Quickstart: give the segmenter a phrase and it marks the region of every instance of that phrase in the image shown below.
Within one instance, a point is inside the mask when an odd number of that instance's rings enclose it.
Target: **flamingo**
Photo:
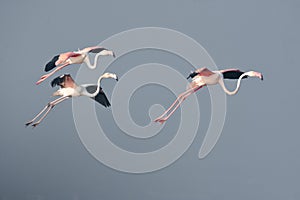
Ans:
[[[70,52],[62,53],[53,57],[52,60],[47,63],[45,67],[45,71],[47,72],[53,69],[53,68],[57,68],[55,70],[49,73],[42,76],[36,83],[38,85],[50,76],[54,74],[56,72],[69,65],[74,64],[82,64],[83,62],[87,64],[87,66],[91,69],[95,69],[96,67],[97,61],[99,56],[111,56],[115,57],[115,53],[112,51],[102,47],[96,46],[92,47],[88,47],[81,50]],[[89,58],[88,53],[96,53],[96,55],[94,59],[94,63],[92,65]]]
[[[71,75],[67,74],[62,75],[52,80],[51,85],[53,87],[57,86],[56,85],[60,86],[60,89],[53,93],[53,96],[62,96],[55,100],[50,102],[31,120],[25,124],[27,126],[31,124],[34,127],[41,123],[48,113],[52,110],[54,106],[72,97],[82,96],[86,96],[91,98],[101,104],[105,107],[109,107],[110,103],[105,94],[100,86],[100,83],[102,79],[107,78],[112,78],[118,81],[118,78],[116,74],[110,73],[105,73],[99,77],[96,85],[91,84],[77,85],[73,79],[72,79]],[[38,117],[42,115],[43,113],[43,116],[37,121]]]
[[[192,82],[190,83],[188,88],[185,92],[181,93],[171,106],[160,116],[153,121],[157,122],[164,123],[175,111],[186,98],[190,95],[197,91],[204,86],[209,85],[211,85],[220,84],[225,93],[229,95],[233,95],[237,93],[240,87],[241,80],[248,77],[257,77],[263,80],[263,76],[261,73],[253,71],[244,72],[239,70],[240,69],[228,69],[216,71],[212,71],[204,67],[205,68],[200,68],[191,73],[187,78],[187,79],[192,78]],[[225,86],[223,79],[238,79],[236,89],[232,91],[229,91]],[[169,114],[167,113],[170,112]]]

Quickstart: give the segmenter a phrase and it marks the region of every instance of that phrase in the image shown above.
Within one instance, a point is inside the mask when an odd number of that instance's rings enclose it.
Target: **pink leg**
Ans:
[[[166,117],[162,118],[158,118],[154,121],[156,122],[160,122],[161,124],[168,120],[170,116],[174,113],[185,99],[190,95],[194,93],[194,91],[191,91],[191,92],[184,95],[175,107]]]
[[[174,102],[162,115],[157,118],[157,119],[162,118],[163,118],[163,116],[167,114],[172,108],[173,107],[177,104],[175,103],[178,103],[183,96],[193,90],[195,89],[193,88],[191,88],[186,91],[180,94]]]
[[[50,105],[46,105],[34,118],[26,123],[24,124],[27,126],[31,124],[45,111],[49,106]]]
[[[42,76],[36,83],[36,85],[39,85],[41,83],[56,72],[69,65],[69,63],[67,63],[63,65],[58,67],[53,71],[49,73]]]
[[[192,94],[198,90],[202,87],[197,86],[195,87],[190,89],[185,92],[184,92],[181,94],[179,96],[175,101],[169,108],[165,113],[156,119],[155,118],[155,122],[158,122],[163,123],[167,120],[168,120],[171,115],[177,110],[180,105],[188,96]],[[165,117],[163,119],[163,116],[167,114],[171,109],[172,108],[174,109]],[[175,105],[176,105],[175,108],[173,108],[174,106]],[[177,102],[177,106],[176,104]]]
[[[38,122],[38,123],[33,124],[34,127],[40,123],[54,106],[59,103],[67,99],[68,98],[70,97],[68,96],[64,96],[62,97],[61,97],[53,101],[48,103],[34,118],[25,124],[27,126],[31,124],[46,110],[47,110],[45,114],[43,116]]]
[[[35,127],[40,124],[47,115],[53,108],[54,106],[71,97],[69,96],[65,96],[64,98],[57,100],[55,100],[55,102],[50,104],[49,108],[48,109],[45,113],[36,123],[32,124],[33,127]]]

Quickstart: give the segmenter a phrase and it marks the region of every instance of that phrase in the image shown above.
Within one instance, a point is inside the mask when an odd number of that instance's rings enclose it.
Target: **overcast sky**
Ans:
[[[58,0],[44,1],[0,1],[0,22],[1,28],[0,47],[1,81],[0,188],[0,199],[10,200],[19,199],[146,199],[226,199],[230,200],[247,199],[300,199],[299,184],[299,154],[300,138],[298,129],[300,92],[297,80],[300,72],[298,63],[299,55],[299,36],[300,2],[295,0],[257,0],[247,1],[229,0],[143,1],[62,1]],[[177,30],[193,38],[205,48],[219,68],[235,67],[245,70],[254,69],[263,73],[266,80],[262,82],[257,79],[245,80],[239,93],[234,96],[227,97],[227,112],[225,124],[220,140],[210,154],[203,160],[198,159],[198,151],[209,123],[210,105],[208,89],[204,89],[197,94],[201,109],[201,125],[193,144],[181,158],[167,168],[147,174],[133,174],[116,171],[96,160],[85,148],[79,138],[74,124],[72,112],[72,101],[65,102],[57,107],[37,129],[25,128],[24,123],[36,114],[51,99],[51,95],[55,90],[49,86],[50,78],[38,87],[34,84],[43,73],[44,64],[58,53],[95,45],[115,34],[129,29],[146,26],[156,26]],[[147,140],[131,143],[114,124],[110,109],[95,105],[105,127],[115,131],[108,137],[123,148],[145,150],[162,146],[172,139],[172,128],[177,127],[179,112],[171,119],[161,133],[148,144]],[[134,52],[117,60],[110,70],[122,74],[139,64],[154,62],[167,64],[186,76],[191,69],[184,61],[175,56],[153,50]],[[142,102],[147,94],[154,97],[143,103],[131,105],[131,115],[138,124],[147,124],[148,107],[155,102],[168,106],[175,98],[167,89],[151,86],[138,89],[132,102]],[[73,65],[56,74],[69,73],[75,76],[79,66]],[[110,100],[115,82],[107,81],[105,90]]]

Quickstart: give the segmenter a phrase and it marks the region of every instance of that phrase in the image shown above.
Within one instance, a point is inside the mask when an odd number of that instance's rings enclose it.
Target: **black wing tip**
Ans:
[[[237,69],[238,70],[230,71],[226,71],[221,74],[223,74],[223,78],[226,79],[238,79],[244,72]],[[244,76],[243,79],[249,78],[248,77],[248,76]]]
[[[59,77],[57,77],[53,79],[50,84],[51,86],[52,87],[56,87],[54,86],[59,85]]]
[[[110,107],[111,105],[109,101],[106,97],[105,95],[104,98],[104,99],[98,97],[100,96],[96,97],[98,96],[91,98],[93,99],[100,104],[106,108]]]
[[[57,55],[53,57],[52,60],[47,63],[45,67],[45,71],[47,72],[51,70],[56,67],[55,62],[58,60],[59,56],[60,55]]]
[[[105,103],[107,104],[102,104],[103,106],[107,108],[111,106],[112,105],[108,102]]]
[[[52,87],[59,86],[64,82],[64,77],[66,76],[70,76],[70,74],[64,74],[62,75],[57,77],[52,80],[50,84],[51,84]]]
[[[108,99],[103,91],[101,87],[100,86],[100,90],[98,94],[94,97],[91,98],[100,104],[105,107],[110,107],[111,105]],[[87,92],[92,94],[93,93],[96,91],[97,87],[97,85],[91,85],[86,87]]]
[[[51,61],[47,63],[45,67],[44,71],[47,72],[53,69],[54,67],[55,69],[55,63],[54,63]]]
[[[193,78],[199,74],[196,72],[191,72],[187,78],[187,79],[192,78]]]
[[[106,107],[106,108],[111,106],[111,105],[104,92],[100,92],[94,99],[96,101],[105,107]]]
[[[92,53],[99,53],[104,50],[109,50],[103,47],[98,47],[98,48],[90,50],[89,52]]]

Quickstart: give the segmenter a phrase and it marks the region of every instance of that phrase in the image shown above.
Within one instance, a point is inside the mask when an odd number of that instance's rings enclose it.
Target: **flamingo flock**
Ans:
[[[106,72],[100,76],[98,80],[96,85],[92,84],[88,84],[78,85],[73,79],[70,74],[64,74],[55,78],[51,82],[51,87],[60,86],[60,89],[53,93],[53,96],[61,96],[58,98],[50,102],[31,120],[25,123],[26,126],[32,125],[32,127],[35,127],[41,123],[48,114],[54,107],[56,105],[72,97],[85,96],[89,97],[93,99],[105,107],[109,107],[110,103],[106,96],[101,87],[101,79],[112,78],[118,81],[118,78],[116,74]],[[95,69],[97,64],[98,58],[100,56],[111,56],[116,57],[114,52],[103,47],[95,46],[93,47],[88,47],[81,50],[70,52],[62,53],[53,57],[52,60],[47,63],[45,67],[45,71],[47,72],[53,69],[53,71],[47,74],[42,76],[36,83],[38,85],[44,81],[50,76],[56,72],[69,65],[74,64],[79,64],[86,63],[90,69]],[[96,53],[93,64],[91,64],[88,53]]]
[[[160,116],[153,121],[156,122],[163,123],[167,121],[183,102],[186,98],[206,85],[214,85],[219,84],[227,95],[233,95],[238,92],[242,80],[251,77],[255,77],[263,80],[263,76],[260,72],[250,71],[245,72],[238,69],[227,69],[215,71],[212,71],[205,67],[194,70],[196,71],[190,73],[187,79],[191,78],[192,80],[185,92],[181,93],[171,106]],[[53,93],[53,96],[60,96],[60,97],[46,104],[46,106],[31,120],[25,123],[25,125],[35,127],[41,123],[48,114],[54,107],[56,105],[70,98],[74,97],[85,96],[93,99],[105,107],[109,107],[110,103],[101,86],[102,79],[112,78],[118,81],[118,76],[113,73],[106,72],[98,78],[97,84],[87,84],[79,85],[75,82],[70,74],[64,74],[53,79],[51,83],[52,88],[59,85],[60,89]],[[54,74],[56,72],[69,65],[86,63],[90,69],[95,69],[97,65],[98,59],[101,56],[111,56],[115,58],[115,53],[111,50],[98,46],[94,46],[92,47],[87,47],[81,50],[79,49],[76,51],[62,53],[53,57],[45,66],[45,71],[49,73],[42,76],[36,83],[38,85]],[[236,89],[232,91],[228,91],[223,81],[227,79],[237,79],[237,84]],[[93,64],[91,64],[89,56],[90,52],[96,54],[94,60]]]

